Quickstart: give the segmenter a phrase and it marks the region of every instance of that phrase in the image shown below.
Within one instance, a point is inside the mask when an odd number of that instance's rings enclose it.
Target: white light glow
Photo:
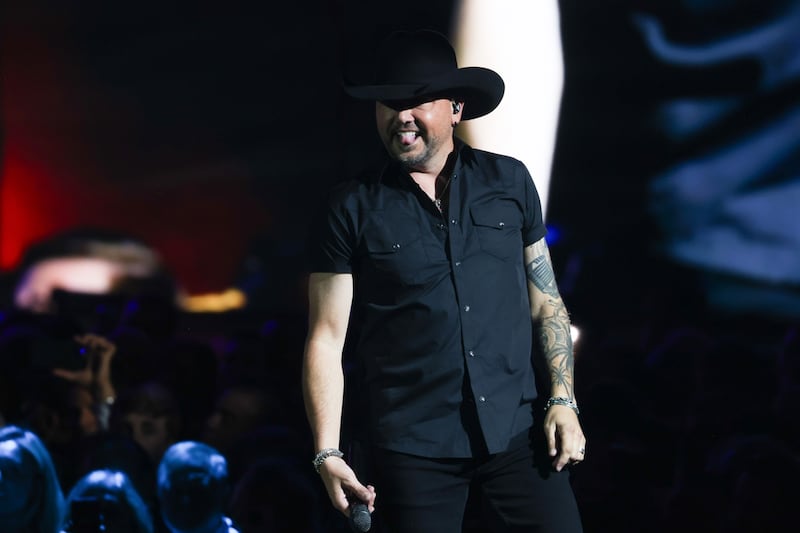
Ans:
[[[59,289],[72,292],[92,294],[105,294],[111,291],[114,285],[124,274],[123,268],[118,264],[106,259],[82,257],[67,257],[43,260],[30,267],[24,274],[21,281],[16,287],[14,297],[16,307],[36,312],[50,311],[51,297],[54,290]]]
[[[496,71],[504,79],[506,86],[504,99],[496,110],[487,116],[465,122],[458,133],[475,147],[512,156],[526,164],[540,194],[543,209],[546,209],[552,161],[564,75],[559,20],[558,3],[554,0],[462,0],[454,35],[454,42],[459,60],[459,66],[482,66]]]
[[[581,332],[578,328],[573,325],[570,326],[571,333],[571,337],[573,345],[576,344],[580,337]]]

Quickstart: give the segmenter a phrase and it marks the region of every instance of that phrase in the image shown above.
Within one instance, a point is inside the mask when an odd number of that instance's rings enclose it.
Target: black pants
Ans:
[[[528,435],[522,435],[513,441],[507,452],[471,459],[449,459],[427,458],[379,449],[373,451],[376,493],[376,525],[380,524],[381,531],[392,533],[461,533],[463,519],[471,485],[480,489],[491,515],[487,521],[495,532],[530,532],[577,533],[582,531],[580,519],[567,471],[557,472],[551,467],[551,460],[542,447],[530,443]]]

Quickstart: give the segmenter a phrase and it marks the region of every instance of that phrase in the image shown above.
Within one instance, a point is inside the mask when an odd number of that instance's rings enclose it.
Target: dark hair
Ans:
[[[95,470],[81,478],[71,490],[67,499],[66,531],[70,533],[88,533],[96,531],[112,531],[116,533],[153,533],[153,522],[146,505],[134,487],[129,477],[121,471],[107,470]]]
[[[0,517],[7,528],[17,524],[18,529],[40,533],[59,533],[64,511],[64,499],[50,454],[41,441],[35,434],[15,426],[0,427],[0,460],[0,468],[3,472],[0,481]],[[14,494],[22,488],[14,483],[23,480],[34,481],[28,488],[29,494]],[[10,470],[13,464],[17,470],[17,475],[6,475],[5,469]],[[13,504],[22,502],[23,508]],[[24,471],[32,467],[35,471]],[[11,495],[18,496],[12,499]]]
[[[158,496],[164,521],[173,529],[192,530],[223,520],[224,509],[229,493],[227,461],[217,450],[207,445],[192,441],[185,441],[174,444],[165,452],[158,469]]]

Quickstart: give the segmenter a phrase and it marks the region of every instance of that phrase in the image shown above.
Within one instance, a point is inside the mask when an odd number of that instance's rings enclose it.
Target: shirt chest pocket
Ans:
[[[423,243],[418,221],[412,216],[398,213],[372,212],[368,218],[363,233],[363,242],[366,253],[364,258],[367,268],[373,271],[376,275],[406,284],[418,283],[425,275],[429,262]]]
[[[489,203],[475,205],[470,208],[471,219],[482,250],[487,253],[504,260],[510,260],[520,256],[523,248],[521,237],[522,213],[517,203],[511,200],[496,200]]]

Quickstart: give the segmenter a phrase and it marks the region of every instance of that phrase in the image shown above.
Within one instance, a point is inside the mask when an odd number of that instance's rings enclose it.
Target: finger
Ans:
[[[574,449],[571,444],[569,445],[565,445],[563,449],[570,449],[575,450],[568,454],[569,459],[568,462],[569,465],[576,465],[584,461],[585,457],[585,444],[579,447],[574,447]]]
[[[549,455],[552,457],[556,456],[557,452],[556,441],[556,429],[554,424],[545,426],[545,432],[548,451]]]
[[[51,371],[53,375],[74,383],[85,386],[91,385],[91,372],[85,370],[79,371],[75,371],[59,368],[53,368]]]
[[[562,451],[558,455],[553,463],[555,469],[560,472],[570,461],[570,454],[562,449]]]
[[[366,486],[362,484],[356,479],[347,481],[345,485],[345,489],[347,493],[367,504],[374,500],[374,488],[371,490]]]
[[[368,496],[364,497],[360,496],[353,496],[358,498],[362,502],[367,505],[370,513],[374,512],[375,506],[376,493],[373,485],[367,485],[366,488],[368,492]]]
[[[60,377],[69,381],[78,381],[81,377],[79,372],[58,368],[52,368],[52,374],[58,377]]]
[[[331,499],[334,507],[341,512],[347,516],[349,516],[349,502],[344,491],[338,490],[335,494],[331,494]]]
[[[324,462],[320,468],[320,474],[333,507],[347,516],[348,514],[347,509],[349,505],[341,478],[329,470],[332,464],[336,463],[337,458],[331,457]]]
[[[96,337],[91,334],[85,334],[81,335],[74,336],[75,341],[90,351],[95,351],[97,348],[97,344]]]
[[[554,458],[553,465],[556,470],[560,471],[569,463],[571,454],[571,447],[563,429],[559,429],[554,436],[554,443],[553,450],[551,450],[551,454]]]

